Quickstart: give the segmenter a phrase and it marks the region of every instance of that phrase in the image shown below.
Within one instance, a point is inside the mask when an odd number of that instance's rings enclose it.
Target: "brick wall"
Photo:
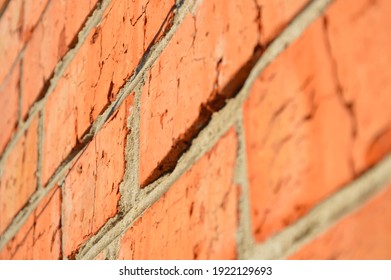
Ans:
[[[388,155],[391,150],[391,38],[389,34],[391,2],[387,0],[251,0],[235,1],[213,0],[117,0],[59,1],[1,0],[0,5],[0,214],[0,259],[357,259],[391,259],[391,159]]]

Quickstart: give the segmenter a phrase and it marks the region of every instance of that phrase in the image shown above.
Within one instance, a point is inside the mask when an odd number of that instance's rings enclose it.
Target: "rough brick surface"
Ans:
[[[132,74],[139,63],[145,50],[152,41],[154,35],[158,33],[161,24],[173,5],[173,1],[145,1],[137,2],[116,0],[112,2],[102,20],[101,24],[92,31],[87,38],[86,42],[79,51],[48,101],[46,108],[46,119],[47,141],[44,146],[45,156],[43,170],[43,179],[45,183],[56,167],[68,154],[88,129],[99,114],[114,100],[119,89]],[[62,153],[51,153],[51,151],[61,147]],[[153,7],[159,8],[159,17],[155,13]]]
[[[12,220],[12,219],[28,200],[37,187],[37,181],[36,177],[38,153],[38,119],[35,118],[30,127],[20,139],[11,152],[1,169],[0,192],[0,210],[1,214],[0,225],[0,232],[2,233]]]
[[[391,55],[389,51],[391,44],[388,27],[391,23],[391,18],[387,15],[391,10],[391,2],[386,0],[378,1],[336,1],[327,12],[328,27],[327,29],[330,42],[330,47],[334,62],[336,71],[339,77],[340,89],[346,103],[351,105],[356,123],[356,134],[352,149],[356,172],[362,172],[367,166],[375,163],[391,150],[390,133],[391,107],[391,85],[390,81],[391,70],[389,66],[391,62]]]
[[[261,241],[294,221],[323,198],[348,181],[352,177],[350,163],[349,151],[351,144],[351,126],[349,115],[341,103],[337,94],[330,61],[325,44],[325,38],[322,21],[318,20],[304,34],[267,68],[255,83],[250,97],[244,107],[244,119],[247,143],[248,173],[250,184],[250,197],[252,208],[253,231],[257,240]]]
[[[213,108],[207,103],[215,98],[226,84],[246,61],[253,55],[254,49],[258,44],[257,10],[253,1],[230,2],[224,1],[203,1],[194,15],[188,15],[155,65],[150,71],[142,96],[141,104],[140,161],[140,184],[145,185],[155,180],[165,171],[171,169],[189,141],[205,123]],[[232,26],[231,21],[237,23]]]
[[[52,74],[56,65],[75,42],[77,38],[77,34],[86,20],[91,11],[99,0],[91,0],[83,1],[73,0],[67,1],[50,1],[44,15],[34,30],[34,33],[26,47],[23,63],[23,78],[22,84],[25,89],[23,96],[22,113],[25,117],[32,103],[38,98]],[[36,6],[30,5],[29,10],[34,10]],[[35,73],[31,76],[27,73]]]
[[[236,228],[238,220],[237,214],[238,188],[233,182],[233,171],[235,163],[236,149],[236,136],[235,131],[231,129],[213,148],[173,185],[171,189],[150,208],[128,231],[121,241],[119,259],[233,259],[236,255]]]
[[[119,192],[119,184],[122,182],[125,168],[125,152],[126,140],[128,131],[127,126],[127,119],[129,110],[132,106],[132,98],[129,98],[119,110],[119,111],[105,126],[98,134],[95,139],[90,142],[85,150],[74,164],[64,182],[64,222],[64,255],[69,256],[73,254],[81,243],[103,226],[106,221],[117,213],[117,205],[120,197]],[[107,140],[115,134],[115,141],[111,142]]]
[[[62,255],[61,248],[61,188],[56,187],[48,193],[40,203],[35,211],[30,216],[22,228],[18,233],[6,246],[0,253],[0,259],[60,259]]]
[[[389,260],[391,257],[391,228],[390,224],[391,216],[391,207],[389,202],[391,198],[391,186],[380,193],[369,202],[351,215],[345,218],[313,241],[312,241],[290,257],[292,259],[385,259]]]
[[[282,26],[299,10],[301,1],[292,1],[287,10],[284,8],[288,1],[280,1],[274,4],[263,1],[247,1],[231,2],[217,0],[202,2],[194,15],[188,15],[155,65],[150,72],[143,91],[141,105],[140,160],[140,184],[144,186],[152,182],[166,172],[171,170],[180,156],[202,127],[207,124],[212,113],[220,109],[224,104],[224,100],[236,94],[253,62],[261,54],[261,45],[267,42],[261,40],[264,31],[267,35],[267,40],[272,38],[278,33],[273,28],[263,30],[263,18],[266,14],[267,22],[272,21],[268,13],[275,14],[275,10],[279,9],[285,11],[275,15],[273,21]]]
[[[273,254],[281,258],[286,250],[298,247],[301,241],[320,232],[319,224],[326,232],[296,253],[292,258],[389,258],[389,208],[386,203],[391,191],[380,192],[368,205],[360,201],[385,187],[377,183],[389,181],[391,172],[389,159],[383,160],[391,150],[391,113],[390,50],[391,2],[387,0],[250,0],[236,1],[214,0],[60,0],[0,0],[0,259],[7,259],[229,259]],[[320,223],[310,223],[319,212]],[[365,233],[369,228],[375,232],[369,237]],[[333,203],[342,196],[347,202]],[[357,212],[351,214],[352,205],[357,205]],[[351,215],[341,221],[335,220],[345,215]]]

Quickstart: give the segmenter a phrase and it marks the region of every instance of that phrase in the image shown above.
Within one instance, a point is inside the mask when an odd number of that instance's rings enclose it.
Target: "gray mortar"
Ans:
[[[248,251],[250,250],[254,243],[251,227],[251,213],[249,187],[247,172],[246,149],[246,144],[244,132],[243,117],[243,113],[241,109],[235,125],[236,129],[238,141],[238,149],[235,168],[235,183],[240,186],[240,190],[239,209],[239,225],[237,235],[237,251],[239,259],[245,259]]]
[[[135,91],[134,104],[131,115],[128,122],[128,127],[130,130],[127,141],[125,152],[125,156],[126,164],[123,181],[120,186],[120,190],[121,196],[119,204],[120,206],[120,211],[127,212],[135,203],[137,195],[139,191],[139,146],[140,124],[140,110],[141,88],[141,84]]]

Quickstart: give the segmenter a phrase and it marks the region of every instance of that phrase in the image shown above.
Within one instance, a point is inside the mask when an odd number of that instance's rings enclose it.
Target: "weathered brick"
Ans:
[[[238,189],[233,182],[233,171],[235,163],[237,145],[235,132],[232,128],[216,145],[172,186],[169,191],[147,210],[126,233],[121,241],[119,255],[119,259],[232,259],[236,257],[236,240]]]
[[[95,6],[98,0],[81,1],[75,0],[69,0],[67,1],[50,1],[46,12],[42,19],[36,27],[30,41],[27,45],[24,55],[23,72],[23,89],[22,115],[25,116],[33,103],[39,96],[45,84],[51,76],[57,64],[73,44],[78,32]],[[36,7],[34,5],[30,10]],[[29,74],[34,72],[34,75]]]
[[[10,223],[12,219],[28,200],[30,196],[35,190],[37,186],[36,172],[37,168],[38,152],[38,118],[35,118],[32,122],[29,128],[14,147],[8,156],[1,170],[0,183],[0,211],[1,215],[0,224],[0,233],[2,233]]]
[[[59,259],[62,257],[61,252],[61,189],[56,186],[56,187],[47,194],[19,231],[7,244],[0,253],[0,259]]]
[[[244,118],[251,206],[253,232],[257,240],[261,241],[291,223],[304,214],[313,206],[352,178],[350,151],[352,142],[351,137],[352,127],[348,113],[339,98],[333,76],[333,71],[326,48],[322,21],[318,20],[294,43],[266,69],[254,84],[249,98],[244,105]]]
[[[1,130],[0,137],[0,151],[3,151],[6,145],[10,139],[12,134],[16,127],[18,120],[19,98],[19,94],[20,68],[18,64],[13,70],[10,76],[0,87],[0,107],[3,114],[0,120],[0,126]]]
[[[17,57],[27,41],[29,40],[47,4],[48,0],[27,1],[23,0],[15,0],[10,1],[0,20],[0,44],[0,61],[1,65],[0,70],[0,85],[11,70],[11,68]]]
[[[389,260],[391,257],[391,207],[390,203],[391,197],[391,185],[388,188],[378,194],[352,214],[337,223],[324,233],[300,249],[289,258],[291,259],[382,259]]]
[[[391,2],[386,0],[372,1],[359,0],[361,1],[350,0],[346,1],[334,1],[327,13],[327,28],[331,51],[335,65],[335,70],[339,78],[341,91],[347,103],[351,106],[357,125],[357,131],[353,145],[353,156],[356,172],[359,173],[375,163],[382,157],[391,150],[390,132],[391,108],[391,84],[390,80],[391,70],[389,66],[391,62],[391,38],[389,34],[389,27],[391,23]]]
[[[120,196],[119,191],[119,184],[122,182],[125,168],[125,153],[126,139],[128,131],[127,126],[127,120],[129,109],[131,108],[133,99],[129,98],[121,107],[118,112],[102,129],[92,141],[74,164],[66,178],[64,184],[64,211],[63,215],[64,219],[63,223],[64,233],[64,254],[69,257],[75,252],[82,243],[103,226],[106,221],[117,213],[117,207]]]
[[[141,100],[140,143],[140,184],[145,185],[155,180],[164,172],[173,168],[179,156],[199,130],[208,120],[215,104],[233,93],[235,85],[231,85],[228,90],[224,88],[240,69],[252,56],[259,43],[257,11],[254,1],[237,1],[231,2],[217,0],[213,1],[202,1],[195,14],[189,14],[184,20],[172,39],[150,71],[149,76],[144,87]]]
[[[90,33],[85,43],[80,49],[53,93],[49,98],[46,108],[46,129],[48,133],[47,141],[44,147],[46,157],[44,161],[43,174],[43,179],[45,183],[54,170],[70,151],[87,130],[96,118],[116,96],[118,91],[132,74],[139,63],[147,46],[152,42],[152,34],[157,34],[158,30],[166,15],[174,4],[173,0],[160,1],[156,0],[137,2],[118,0],[112,2],[103,17],[100,25]],[[148,9],[159,7],[159,14],[153,9]],[[61,153],[56,152],[61,147]]]

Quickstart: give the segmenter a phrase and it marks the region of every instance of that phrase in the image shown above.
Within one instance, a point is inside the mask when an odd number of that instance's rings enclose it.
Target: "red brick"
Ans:
[[[349,0],[347,1],[335,1],[327,12],[328,24],[328,31],[331,48],[344,95],[348,102],[352,102],[357,122],[357,135],[353,147],[353,155],[356,171],[361,172],[391,150],[391,141],[388,141],[390,132],[391,108],[391,84],[390,80],[391,70],[389,66],[391,62],[391,39],[389,29],[391,22],[391,2],[386,0],[373,1],[359,0],[361,1]]]
[[[252,225],[254,235],[257,241],[261,241],[295,221],[317,203],[350,180],[352,176],[350,162],[351,134],[352,128],[348,113],[338,97],[328,54],[326,49],[322,21],[318,20],[294,43],[265,70],[255,83],[250,96],[244,106],[244,119],[250,189],[250,198],[252,210]]]
[[[44,161],[43,178],[45,183],[57,166],[61,162],[87,130],[96,118],[116,96],[118,91],[132,74],[139,63],[146,47],[151,43],[152,34],[158,33],[158,29],[174,2],[173,0],[160,1],[156,0],[146,1],[137,2],[118,0],[112,2],[103,17],[101,24],[89,34],[85,44],[80,49],[53,93],[49,98],[46,108],[46,129],[48,136],[44,148],[46,157]],[[152,8],[150,16],[149,8],[159,7],[159,16]],[[144,29],[144,22],[148,28]],[[56,152],[61,148],[61,153]]]
[[[64,255],[69,256],[90,236],[98,231],[108,219],[114,216],[117,212],[117,205],[120,197],[119,190],[119,184],[122,182],[125,168],[125,151],[127,132],[127,113],[131,107],[132,97],[119,110],[119,111],[102,129],[92,141],[76,162],[65,179],[64,188],[64,219],[63,223],[64,233]]]
[[[126,233],[121,241],[119,255],[119,259],[234,259],[236,255],[236,240],[238,189],[233,182],[233,177],[237,145],[235,131],[231,130],[216,144],[214,148],[201,159],[172,186],[169,191],[147,210]]]
[[[307,0],[255,0],[261,8],[261,16],[262,36],[261,38],[263,42],[267,43],[271,41],[278,35],[289,22],[309,1]]]
[[[150,71],[148,80],[144,86],[141,100],[140,163],[140,185],[146,185],[156,179],[153,174],[156,169],[168,169],[162,161],[171,150],[178,147],[177,141],[182,140],[186,131],[202,128],[203,122],[199,120],[206,103],[214,98],[234,76],[237,71],[252,57],[254,49],[258,44],[258,32],[257,13],[254,1],[216,1],[202,1],[195,14],[189,14],[184,20],[172,39]],[[171,162],[177,162],[174,157]],[[184,142],[192,140],[188,139]]]
[[[21,0],[12,0],[9,4],[1,18],[0,23],[0,38],[3,38],[0,42],[0,61],[1,65],[0,70],[0,85],[6,76],[10,71],[12,65],[25,44],[29,39],[40,17],[44,10],[48,0],[27,1]]]
[[[391,185],[389,187],[377,195],[355,212],[337,223],[324,233],[300,249],[289,258],[291,259],[382,259],[389,260],[391,256],[391,207],[390,203],[391,197]]]
[[[61,189],[56,187],[48,193],[40,203],[35,211],[30,216],[26,222],[15,236],[9,242],[0,253],[0,259],[61,259]]]
[[[86,1],[70,0],[66,1],[51,1],[44,16],[35,29],[31,39],[27,46],[24,55],[23,74],[23,87],[24,91],[22,109],[22,115],[25,116],[33,103],[38,97],[46,82],[51,76],[55,67],[71,46],[74,39],[96,4],[97,0]],[[36,7],[30,7],[31,10]]]
[[[38,155],[38,130],[38,120],[36,117],[32,122],[29,128],[26,132],[20,139],[8,156],[1,171],[0,184],[0,211],[1,215],[0,224],[0,233],[2,233],[11,222],[12,219],[28,200],[33,192],[36,190],[37,182],[36,175]]]
[[[0,135],[0,151],[3,151],[10,138],[16,127],[18,121],[19,95],[20,68],[18,64],[13,70],[10,76],[0,87],[0,100],[2,116],[0,119],[1,134]]]

